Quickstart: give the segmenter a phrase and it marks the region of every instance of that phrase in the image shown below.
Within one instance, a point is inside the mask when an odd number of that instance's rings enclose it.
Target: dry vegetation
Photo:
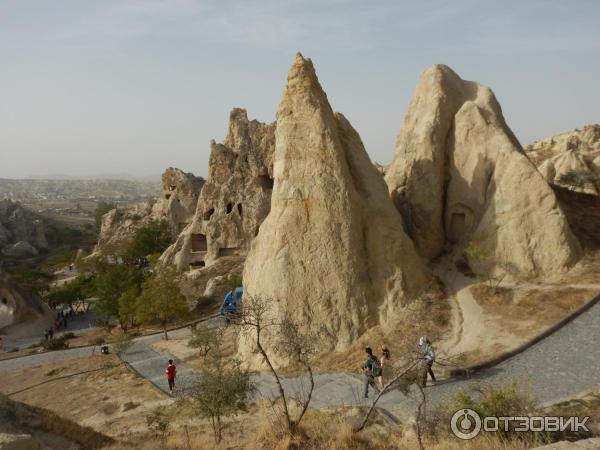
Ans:
[[[397,359],[398,355],[405,353],[407,348],[415,348],[419,336],[425,334],[435,341],[449,332],[451,309],[449,302],[440,289],[408,306],[402,318],[391,330],[384,332],[380,326],[373,327],[360,337],[346,351],[325,353],[318,356],[315,362],[315,368],[320,371],[339,370],[344,370],[352,372],[358,372],[365,358],[364,348],[368,346],[372,347],[375,353],[379,356],[381,344],[386,345],[390,351],[393,359]]]
[[[144,413],[154,406],[171,402],[153,388],[150,384],[134,375],[114,355],[98,355],[89,357],[14,370],[0,372],[0,391],[4,394],[14,394],[10,398],[30,405],[47,409],[63,417],[93,428],[97,431],[117,438],[122,437],[136,430],[146,430]]]
[[[530,336],[537,334],[575,310],[598,294],[598,290],[578,288],[562,287],[516,288],[499,287],[495,289],[486,284],[476,284],[469,289],[477,301],[484,309],[489,314],[496,316],[503,326]],[[527,326],[524,331],[519,325],[525,321]]]

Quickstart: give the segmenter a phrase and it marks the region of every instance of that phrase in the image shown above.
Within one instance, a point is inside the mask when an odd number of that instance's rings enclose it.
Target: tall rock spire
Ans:
[[[260,297],[271,300],[275,315],[292,314],[308,327],[321,332],[323,349],[344,349],[369,328],[376,325],[391,327],[405,304],[418,296],[428,282],[426,271],[411,241],[404,231],[401,217],[392,204],[384,181],[371,162],[358,134],[341,114],[334,113],[317,78],[312,62],[298,54],[289,72],[287,85],[278,110],[274,159],[274,185],[270,211],[253,243],[245,265],[244,276],[245,298]]]

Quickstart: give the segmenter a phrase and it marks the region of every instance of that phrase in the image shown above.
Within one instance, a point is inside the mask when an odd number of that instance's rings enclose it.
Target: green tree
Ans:
[[[69,306],[73,309],[76,303],[92,296],[94,292],[94,277],[87,275],[80,275],[71,281],[50,290],[46,297],[47,302],[52,306],[63,305]]]
[[[139,325],[137,319],[136,315],[137,299],[142,291],[139,285],[133,285],[120,296],[118,300],[118,313],[120,326],[126,334],[129,329]]]
[[[112,210],[117,208],[116,204],[108,202],[100,201],[97,206],[95,210],[94,216],[95,220],[95,226],[96,232],[100,232],[101,227],[102,217],[108,212]]]
[[[191,339],[187,342],[190,347],[198,349],[202,357],[207,357],[210,352],[219,346],[222,338],[222,329],[216,329],[204,326],[193,327],[191,334]]]
[[[158,253],[162,253],[172,242],[172,236],[166,221],[156,221],[152,220],[146,225],[140,228],[136,233],[133,239],[127,247],[125,251],[125,257],[128,259],[135,259]]]
[[[167,267],[160,274],[145,281],[142,287],[142,294],[138,297],[136,311],[136,316],[138,321],[143,324],[151,324],[156,323],[160,324],[163,329],[166,341],[168,339],[167,326],[170,322],[186,320],[190,315],[186,299],[181,292],[178,284],[179,278],[179,274],[174,267]]]
[[[222,440],[222,418],[233,415],[240,411],[244,411],[253,388],[248,371],[242,368],[240,362],[236,360],[229,368],[225,368],[219,360],[215,359],[202,370],[198,382],[192,387],[191,394],[193,407],[201,417],[208,419],[212,427],[214,439],[217,444]]]
[[[101,315],[108,319],[112,317],[120,317],[119,310],[119,300],[131,287],[140,286],[143,280],[143,273],[139,268],[122,265],[113,265],[107,267],[104,271],[98,274],[95,284],[95,294],[98,298],[96,305],[96,311]]]

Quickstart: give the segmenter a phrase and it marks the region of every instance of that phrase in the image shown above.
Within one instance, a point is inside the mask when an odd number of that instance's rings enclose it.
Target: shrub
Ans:
[[[44,341],[43,340],[41,344],[45,351],[46,350],[59,350],[68,348],[68,343],[65,341],[67,340],[64,336],[60,336],[62,337],[52,338]]]

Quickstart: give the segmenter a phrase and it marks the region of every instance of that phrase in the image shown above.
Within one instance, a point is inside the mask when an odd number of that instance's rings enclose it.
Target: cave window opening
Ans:
[[[233,205],[232,203],[228,203],[226,207],[226,211],[228,215],[229,214],[231,213],[233,209]]]
[[[171,194],[165,194],[165,198],[168,200],[169,198],[170,200]]]
[[[197,261],[190,264],[191,269],[192,268],[196,268],[200,267],[201,268],[206,266],[206,265],[205,261],[204,261],[200,260],[202,261]]]
[[[230,247],[232,248],[219,248],[218,253],[218,257],[229,256],[235,256],[239,255],[239,248],[235,247]]]
[[[242,217],[243,217],[243,212],[242,205],[240,202],[238,205],[237,203],[237,208],[239,216]]]
[[[207,242],[206,235],[202,234],[192,234],[191,240],[192,248],[192,252],[198,252],[207,251]]]
[[[450,226],[450,239],[454,242],[460,242],[464,236],[466,232],[466,215],[463,213],[454,213],[451,215]]]
[[[215,211],[215,209],[214,208],[210,208],[209,210],[204,212],[203,215],[203,220],[210,220],[211,217]]]
[[[273,189],[274,183],[274,179],[267,175],[260,175],[257,179],[257,181],[259,185],[264,191],[271,190]]]

